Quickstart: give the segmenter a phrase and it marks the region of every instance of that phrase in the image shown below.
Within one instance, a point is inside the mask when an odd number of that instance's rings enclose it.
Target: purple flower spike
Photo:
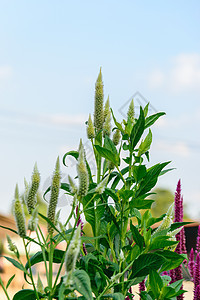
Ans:
[[[176,281],[175,278],[175,269],[173,269],[169,271],[169,275],[171,278],[170,284]]]
[[[198,227],[198,233],[196,247],[196,252],[195,250],[196,253],[200,251],[200,224]]]
[[[200,300],[200,285],[198,285],[195,290],[194,293],[194,300]]]
[[[181,222],[182,220],[183,213],[182,210],[181,192],[181,183],[180,179],[179,179],[176,190],[175,195],[175,207],[174,218],[174,222]]]
[[[139,292],[142,293],[140,292],[145,291],[145,280],[143,280],[143,281],[139,283]],[[141,299],[141,298],[140,297],[140,299]]]
[[[199,253],[197,253],[195,267],[194,274],[194,300],[200,299],[200,298],[195,298],[196,297],[195,292],[197,288],[198,285],[200,285],[200,258]]]
[[[189,259],[188,267],[189,269],[192,281],[194,280],[194,270],[195,266],[194,257],[194,252],[193,247],[190,252]]]

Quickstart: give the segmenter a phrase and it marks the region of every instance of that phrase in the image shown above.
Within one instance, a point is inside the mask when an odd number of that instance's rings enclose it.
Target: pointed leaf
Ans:
[[[144,127],[145,123],[144,113],[142,107],[140,107],[140,115],[137,121],[133,127],[133,129],[132,129],[130,137],[132,150],[133,150],[139,141],[144,131]]]
[[[34,290],[26,289],[22,289],[24,290],[21,290],[14,295],[13,300],[35,300],[36,298],[36,296]],[[42,294],[38,292],[38,295],[41,296],[42,296]]]
[[[91,288],[90,279],[87,273],[83,270],[77,270],[73,272],[73,280],[75,287],[76,290],[85,297],[85,299],[89,300],[93,300],[92,292]]]
[[[160,112],[155,114],[154,114],[146,118],[145,123],[145,129],[151,126],[155,123],[158,118],[166,114],[164,112]]]

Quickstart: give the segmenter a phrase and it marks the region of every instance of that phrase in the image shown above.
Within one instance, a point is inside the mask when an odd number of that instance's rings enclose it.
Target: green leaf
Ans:
[[[173,241],[167,240],[170,238],[167,236],[158,236],[154,238],[153,239],[150,245],[149,250],[162,249],[162,248],[170,246],[178,244],[177,243],[177,241]]]
[[[137,198],[135,199],[133,198],[130,202],[130,207],[131,209],[135,208],[140,209],[150,209],[152,204],[155,201],[153,200],[146,200]]]
[[[106,294],[103,298],[107,299],[108,298],[112,298],[114,300],[124,300],[124,298],[123,294],[119,293],[114,293],[112,294]]]
[[[125,189],[118,191],[119,195],[123,200],[127,200],[131,197],[133,196],[134,192],[131,190],[123,190]]]
[[[185,225],[195,223],[193,222],[176,222],[172,224],[171,223],[170,230],[171,231],[172,231],[180,227]]]
[[[14,259],[6,256],[3,257],[5,258],[9,261],[17,268],[23,271],[24,272],[26,272],[26,270],[24,266]]]
[[[146,118],[145,123],[145,129],[151,126],[155,123],[158,118],[166,114],[164,112],[160,112],[155,114],[154,114]]]
[[[32,266],[40,262],[44,261],[43,255],[42,251],[40,251],[38,252],[30,258],[30,265]],[[62,259],[65,254],[65,251],[57,249],[54,249],[53,258],[53,262],[56,263],[61,263]],[[29,268],[29,263],[27,262],[23,271],[25,272],[24,275],[25,281],[26,279],[26,273]],[[45,255],[46,261],[49,261],[49,254],[46,250],[45,252]]]
[[[147,104],[144,108],[144,113],[145,119],[148,113],[149,103],[147,103]]]
[[[147,174],[145,173],[147,173],[145,165],[141,165],[137,166],[134,165],[132,168],[132,172],[134,177],[137,183],[138,182]]]
[[[67,157],[67,156],[71,156],[75,158],[77,160],[79,156],[79,155],[78,151],[70,151],[66,153],[63,157],[63,163],[66,167],[67,166],[65,162],[65,161]]]
[[[168,250],[164,250],[162,251],[157,251],[156,253],[161,256],[162,256],[164,260],[165,258],[165,262],[164,262],[160,271],[160,272],[167,271],[173,269],[174,269],[180,265],[183,261],[185,258],[184,256],[180,255],[175,252],[173,252]]]
[[[6,284],[6,289],[8,289],[8,288],[15,276],[15,273],[8,281],[7,286]]]
[[[53,262],[55,263],[59,263],[61,262],[64,255],[65,255],[65,251],[57,249],[54,249],[53,256]],[[42,251],[40,251],[38,252],[30,258],[30,262],[31,266],[32,266],[38,263],[43,261],[43,255]],[[49,253],[46,251],[45,250],[46,261],[49,261]],[[27,262],[25,266],[25,267],[28,271],[29,267],[29,263]]]
[[[83,270],[77,270],[73,272],[73,280],[75,287],[76,290],[85,297],[86,300],[93,300],[92,292],[91,288],[90,279],[87,273]]]
[[[130,223],[130,228],[132,233],[133,239],[137,245],[138,245],[141,251],[142,251],[142,250],[144,246],[144,240],[143,236],[139,233],[138,229],[132,224],[132,220]]]
[[[165,258],[160,255],[158,255],[154,253],[147,253],[149,254],[144,254],[140,255],[137,259],[136,258],[132,266],[132,270],[131,279],[137,277],[145,276],[149,274],[150,269],[153,269],[158,270],[161,266],[165,260]]]
[[[18,235],[18,232],[8,227],[0,225],[0,228],[2,228],[10,231],[13,232]]]
[[[26,289],[22,289],[24,290],[21,290],[14,295],[13,300],[36,300],[36,296],[34,290]],[[43,295],[40,293],[37,294],[41,297]]]
[[[140,107],[140,115],[137,121],[133,127],[133,129],[132,129],[130,137],[132,150],[133,150],[139,141],[144,131],[144,127],[145,123],[144,113],[142,107]]]
[[[163,284],[162,280],[160,276],[155,270],[151,269],[149,275],[149,281],[151,289],[156,299],[157,298],[160,296],[160,290],[162,289],[163,285]]]
[[[140,294],[140,298],[143,300],[156,300],[152,298],[146,291],[142,291]]]
[[[115,153],[114,153],[107,149],[98,145],[94,145],[99,154],[103,157],[109,161],[113,162],[116,165],[114,166],[118,166],[119,162],[119,155]]]
[[[142,141],[139,147],[138,156],[140,156],[150,149],[150,148],[152,141],[152,133],[150,129],[149,128],[149,132],[144,140],[145,141]]]
[[[111,111],[114,122],[118,129],[119,129],[123,134],[124,130],[122,126],[119,122],[117,122],[113,112],[112,109],[110,109]]]
[[[118,151],[117,151],[116,147],[113,142],[108,136],[109,135],[106,135],[104,141],[104,147],[109,150],[113,153],[117,155],[118,155]]]
[[[136,194],[138,196],[144,194],[148,192],[154,187],[157,182],[158,177],[160,173],[165,166],[171,162],[166,162],[164,163],[160,163],[155,165],[147,170],[147,174],[146,174],[141,182],[140,181],[139,187]]]
[[[166,214],[164,214],[159,217],[158,218],[152,217],[151,218],[147,220],[147,228],[148,228],[154,224],[161,221],[162,219],[163,221],[163,217],[164,218]]]

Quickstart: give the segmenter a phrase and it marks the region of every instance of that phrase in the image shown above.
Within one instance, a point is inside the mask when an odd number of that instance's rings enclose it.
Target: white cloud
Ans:
[[[169,66],[166,70],[159,68],[152,70],[148,76],[148,83],[150,88],[159,88],[164,87],[170,89],[174,91],[187,90],[196,89],[200,90],[200,54],[196,53],[190,54],[183,54],[178,55],[171,60],[171,62],[168,62]]]
[[[200,88],[200,55],[198,54],[182,54],[178,56],[177,56],[174,61],[175,65],[171,71],[171,79],[175,89]]]
[[[13,69],[9,66],[0,66],[0,80],[3,80],[8,79],[12,76],[13,72]]]

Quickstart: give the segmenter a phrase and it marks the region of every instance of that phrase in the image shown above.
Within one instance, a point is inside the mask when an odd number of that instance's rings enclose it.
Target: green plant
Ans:
[[[25,231],[25,223],[21,219],[23,215],[17,191],[15,196],[20,219],[16,216],[17,224],[21,224],[15,233],[20,235],[23,239],[27,260],[26,266],[22,264],[18,250],[14,246],[13,253],[16,258],[6,257],[12,264],[23,272],[25,280],[30,284],[31,288],[18,291],[12,300],[27,299],[117,299],[128,299],[132,297],[131,287],[146,280],[146,291],[141,291],[141,299],[174,299],[184,291],[180,290],[183,281],[176,282],[169,285],[170,276],[161,276],[163,272],[176,268],[183,262],[186,257],[173,251],[177,243],[173,238],[181,224],[172,224],[173,207],[166,214],[156,218],[152,216],[150,211],[153,201],[150,197],[159,177],[171,169],[165,169],[169,162],[159,163],[149,167],[150,160],[149,153],[152,141],[152,133],[150,127],[165,113],[161,112],[148,116],[148,103],[145,108],[140,107],[140,113],[137,119],[134,114],[134,105],[133,100],[130,104],[126,119],[119,124],[109,106],[109,98],[103,106],[103,86],[101,69],[95,87],[95,101],[94,124],[90,115],[87,124],[87,136],[91,142],[96,163],[96,174],[92,174],[82,141],[80,143],[78,151],[71,151],[66,153],[63,158],[63,162],[66,167],[66,158],[71,155],[77,162],[77,178],[73,179],[69,176],[69,183],[60,182],[60,175],[59,158],[57,162],[51,185],[44,194],[51,193],[47,217],[38,213],[47,223],[48,233],[45,237],[38,223],[35,192],[38,188],[40,177],[36,167],[32,179],[32,183],[27,202],[31,220],[32,230],[36,230],[37,240],[30,238]],[[73,198],[70,216],[62,223],[56,213],[56,208],[60,188]],[[43,261],[48,285],[43,287],[40,277],[35,281],[31,267]],[[92,229],[93,237],[89,237],[85,235],[80,224],[82,214]],[[31,257],[27,251],[31,242],[39,245],[41,250]],[[56,248],[62,241],[66,241],[66,252]],[[60,264],[57,273],[53,278],[53,264]],[[154,231],[151,226],[160,221],[163,223]],[[70,222],[75,219],[75,225],[71,229]],[[33,179],[37,179],[36,189],[34,189]],[[112,129],[111,116],[115,125]],[[66,275],[61,275],[63,267]],[[139,211],[146,209],[144,215]],[[9,299],[8,293],[4,287],[7,298]],[[80,293],[79,297],[76,291]]]

